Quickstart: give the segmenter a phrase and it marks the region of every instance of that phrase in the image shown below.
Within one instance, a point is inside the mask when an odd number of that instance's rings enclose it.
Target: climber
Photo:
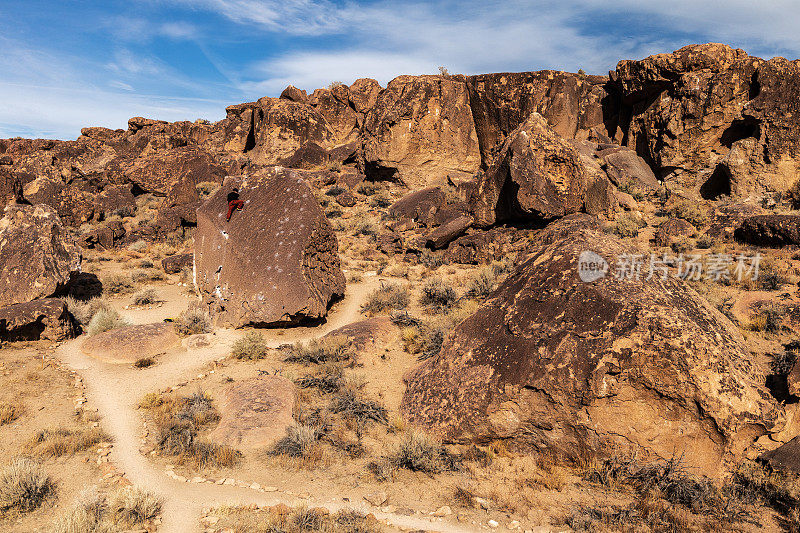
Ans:
[[[243,201],[239,199],[239,192],[238,188],[233,188],[231,192],[227,194],[228,205],[228,209],[226,219],[228,221],[230,221],[233,211],[237,209],[243,209],[244,205]]]

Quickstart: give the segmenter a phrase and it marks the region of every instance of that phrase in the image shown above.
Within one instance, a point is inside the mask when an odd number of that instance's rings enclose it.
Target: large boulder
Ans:
[[[758,246],[779,247],[786,245],[800,245],[800,215],[756,215],[744,219],[740,227],[735,230],[734,235],[737,240]]]
[[[96,200],[94,195],[75,187],[67,186],[63,181],[41,176],[26,184],[23,189],[25,199],[34,204],[45,204],[54,208],[59,216],[66,225],[78,226],[91,220],[95,215],[95,206]]]
[[[583,205],[588,179],[587,173],[578,153],[572,145],[554,132],[540,114],[534,113],[509,136],[492,166],[480,177],[469,198],[469,204],[478,226],[489,226],[497,222],[508,221],[519,221],[555,218],[579,211]]]
[[[219,323],[233,326],[262,325],[322,319],[326,314],[329,304],[344,294],[345,280],[341,270],[336,236],[301,172],[274,167],[265,172],[245,178],[231,178],[197,211],[198,225],[195,235],[195,262],[197,287]],[[238,187],[244,204],[243,210],[235,211],[230,221],[226,222],[227,203],[226,196],[232,187]]]
[[[293,424],[295,415],[299,413],[299,400],[295,386],[290,380],[279,376],[260,376],[229,385],[223,390],[220,401],[221,420],[210,436],[212,442],[231,446],[238,449],[262,449],[271,446],[286,434],[287,427]]]
[[[56,298],[48,298],[25,303],[16,304],[0,308],[0,341],[31,341],[40,340],[61,341],[75,336],[75,327],[71,316],[64,301]]]
[[[374,106],[367,114],[364,129],[364,155],[368,171],[380,178],[393,178],[401,180],[413,189],[446,183],[448,176],[469,177],[479,169],[481,161],[478,139],[473,120],[466,83],[461,79],[453,79],[440,76],[401,76],[391,81],[385,90],[380,93]]]
[[[66,285],[70,278],[70,273],[80,269],[81,257],[79,248],[70,241],[59,217],[52,207],[45,205],[26,205],[12,204],[5,207],[4,216],[0,221],[0,307],[26,302],[51,296]]]
[[[694,190],[709,200],[727,194],[739,197],[761,192],[784,191],[797,181],[800,143],[800,126],[795,118],[800,111],[800,64],[778,57],[766,61],[720,43],[687,46],[671,53],[654,55],[644,59],[619,61],[608,88],[618,96],[620,117],[629,117],[617,132],[617,140],[634,149],[649,162],[666,181]]]
[[[634,278],[618,277],[607,268],[638,252],[615,237],[598,230],[587,215],[576,215],[552,224],[536,237],[541,246],[511,275],[475,313],[456,326],[445,341],[440,353],[409,373],[401,411],[410,423],[427,428],[449,441],[489,441],[497,438],[512,439],[519,445],[577,456],[587,453],[638,451],[649,457],[683,457],[686,464],[708,474],[716,471],[727,459],[737,459],[761,436],[784,428],[784,412],[764,386],[765,381],[734,325],[679,279],[659,276]]]
[[[466,82],[469,90],[471,107],[484,161],[490,161],[495,149],[501,146],[507,137],[534,112],[541,114],[558,135],[569,139],[576,138],[581,139],[596,138],[605,134],[606,128],[604,124],[603,101],[608,96],[603,86],[609,81],[607,77],[585,75],[545,70],[534,72],[485,74],[467,77]]]

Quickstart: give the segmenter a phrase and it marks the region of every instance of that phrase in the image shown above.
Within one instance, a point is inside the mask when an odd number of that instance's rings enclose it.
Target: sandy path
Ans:
[[[268,493],[232,486],[178,482],[169,477],[139,452],[143,434],[143,421],[136,406],[145,393],[159,391],[194,377],[214,361],[223,359],[228,355],[230,345],[242,334],[233,330],[217,330],[217,341],[212,347],[167,356],[149,369],[137,370],[125,365],[114,365],[101,362],[83,354],[80,350],[83,337],[59,346],[55,355],[83,377],[87,397],[98,409],[104,429],[113,436],[114,444],[110,458],[117,468],[134,484],[158,494],[164,499],[161,532],[169,533],[201,531],[199,520],[202,509],[228,503],[243,504],[274,505],[282,502],[291,506],[302,504],[325,507],[333,512],[346,507],[372,513],[398,527],[442,531],[463,531],[467,529],[440,522],[435,523],[422,518],[380,513],[361,501],[343,502],[341,495],[312,495],[312,499],[302,500],[280,492]],[[332,330],[360,319],[360,307],[368,293],[380,283],[374,276],[363,283],[349,287],[345,299],[336,306],[325,325],[314,328],[294,328],[290,330],[264,330],[265,334],[272,346],[319,337]],[[155,309],[149,319],[153,322],[161,320],[160,314],[173,313],[174,309],[168,307],[162,311]],[[143,317],[137,316],[137,322],[141,323]]]

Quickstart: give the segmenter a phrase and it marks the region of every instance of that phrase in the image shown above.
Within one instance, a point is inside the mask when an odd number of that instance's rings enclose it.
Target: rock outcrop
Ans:
[[[224,184],[197,212],[198,226],[195,235],[195,262],[197,287],[218,323],[233,326],[278,324],[321,319],[326,315],[329,304],[344,293],[345,280],[340,268],[337,238],[301,172],[277,167],[254,176],[227,179]],[[238,187],[245,208],[234,212],[230,221],[226,222],[227,203],[226,196],[232,187]]]
[[[26,205],[12,204],[5,207],[4,217],[0,221],[0,307],[27,302],[51,296],[66,285],[70,278],[70,273],[80,270],[81,258],[79,248],[70,241],[60,219],[54,209],[46,205]]]
[[[588,181],[587,173],[578,153],[572,145],[554,132],[540,114],[534,113],[508,137],[494,163],[479,179],[469,198],[469,205],[475,217],[476,225],[485,227],[495,223],[510,220],[533,220],[550,219],[577,212],[582,208]]]
[[[735,326],[677,278],[622,279],[600,268],[604,261],[611,266],[636,251],[612,236],[597,230],[589,215],[576,215],[550,225],[536,238],[541,247],[507,279],[475,313],[456,326],[445,341],[440,353],[409,373],[401,412],[411,424],[424,427],[451,441],[489,441],[496,438],[513,439],[520,445],[577,456],[588,451],[603,453],[633,448],[655,457],[683,456],[687,464],[709,474],[719,469],[725,460],[740,458],[749,446],[763,435],[783,429],[785,419],[781,406],[771,397]],[[578,275],[583,266],[585,280]]]
[[[481,162],[479,143],[471,111],[467,86],[463,79],[438,76],[401,76],[391,81],[377,97],[375,105],[367,114],[364,129],[364,157],[369,173],[377,177],[399,179],[413,189],[446,183],[448,177],[468,178],[479,169]]]
[[[616,133],[617,140],[634,149],[658,170],[661,177],[710,199],[726,194],[741,197],[754,193],[786,190],[797,181],[798,160],[796,155],[800,146],[800,127],[794,117],[800,112],[800,67],[797,62],[778,57],[766,61],[725,45],[712,43],[685,47],[672,53],[654,55],[644,59],[619,61],[608,88],[619,98],[619,128]]]

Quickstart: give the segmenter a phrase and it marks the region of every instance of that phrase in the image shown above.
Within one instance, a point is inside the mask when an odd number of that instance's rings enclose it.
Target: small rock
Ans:
[[[494,528],[495,528],[499,527],[499,523],[497,521],[493,520],[489,520],[488,523],[489,527]]]
[[[452,514],[452,510],[449,506],[445,505],[434,511],[433,516],[439,517],[443,517],[448,516]]]

